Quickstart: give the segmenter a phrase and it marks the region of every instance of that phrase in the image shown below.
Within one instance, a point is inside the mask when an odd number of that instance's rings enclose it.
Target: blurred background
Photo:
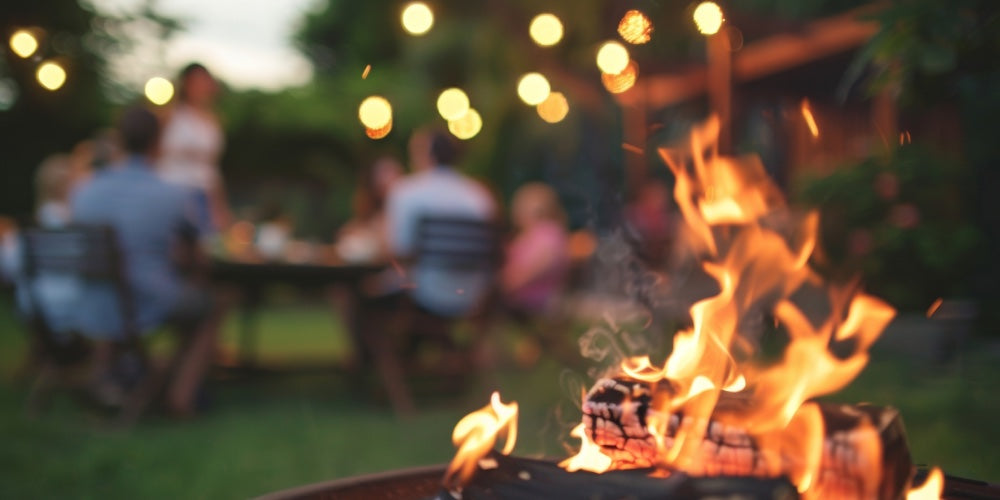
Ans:
[[[995,385],[1000,358],[1000,151],[995,142],[1000,101],[1000,5],[990,1],[722,0],[708,9],[688,0],[427,2],[416,8],[404,1],[42,0],[0,6],[3,47],[0,63],[0,234],[33,226],[47,192],[41,168],[54,153],[96,178],[103,138],[113,135],[124,109],[139,103],[167,121],[181,96],[179,71],[191,62],[202,63],[219,87],[210,108],[224,139],[215,167],[225,186],[227,213],[205,245],[216,260],[280,267],[385,264],[366,244],[345,240],[352,222],[366,219],[365,192],[381,159],[394,158],[400,173],[417,169],[412,138],[426,125],[447,129],[464,152],[458,170],[487,188],[508,244],[525,228],[515,212],[520,187],[546,186],[533,200],[557,211],[566,266],[555,299],[558,315],[536,309],[492,322],[494,369],[474,372],[459,385],[408,375],[419,411],[403,419],[369,359],[356,360],[354,293],[313,286],[304,294],[296,276],[250,283],[219,277],[240,299],[222,315],[215,358],[197,416],[184,421],[152,411],[127,432],[108,431],[91,409],[55,396],[44,413],[31,417],[23,409],[32,381],[26,368],[33,328],[18,311],[15,279],[5,282],[0,302],[0,497],[246,497],[314,481],[449,460],[451,426],[497,387],[522,406],[522,454],[561,457],[577,413],[573,391],[587,379],[588,363],[577,354],[577,337],[604,320],[600,310],[686,307],[695,297],[676,276],[679,215],[670,195],[675,182],[658,149],[678,142],[713,112],[722,119],[718,148],[724,155],[758,154],[768,175],[795,207],[821,209],[819,271],[836,280],[858,275],[865,289],[899,310],[862,377],[833,398],[896,406],[903,411],[916,463],[941,465],[949,474],[1000,481]],[[459,339],[477,335],[479,323],[459,320],[450,326]],[[677,284],[665,292],[642,280],[659,272]],[[688,321],[673,312],[655,320],[663,329]],[[173,342],[151,335],[151,352],[168,351]],[[440,93],[459,88],[456,105]]]

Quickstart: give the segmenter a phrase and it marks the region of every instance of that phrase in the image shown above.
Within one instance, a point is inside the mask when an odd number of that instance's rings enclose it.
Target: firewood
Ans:
[[[867,498],[896,499],[902,496],[911,478],[913,469],[901,419],[896,409],[861,405],[856,406],[818,403],[824,422],[824,444],[819,477],[815,479],[819,498]],[[665,389],[649,383],[623,378],[600,379],[586,396],[583,406],[585,432],[613,462],[613,468],[645,468],[657,465],[657,450],[647,424],[655,391]],[[717,416],[724,413],[733,414],[749,402],[739,395],[723,392],[701,444],[686,471],[695,476],[731,475],[761,477],[778,477],[788,473],[786,464],[798,458],[793,456],[778,456],[759,447],[756,439],[737,425],[724,425]],[[664,442],[669,446],[680,427],[690,425],[691,418],[680,414],[671,414]],[[873,475],[871,469],[879,467],[882,473]]]

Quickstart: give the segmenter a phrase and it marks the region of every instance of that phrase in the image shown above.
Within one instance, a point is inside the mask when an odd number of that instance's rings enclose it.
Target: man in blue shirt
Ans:
[[[217,314],[212,314],[212,299],[206,291],[191,286],[181,274],[173,258],[180,249],[194,249],[198,235],[193,194],[184,188],[162,182],[153,171],[152,159],[156,154],[160,133],[160,123],[148,109],[135,107],[124,112],[120,124],[120,134],[127,157],[124,162],[99,174],[76,192],[72,200],[74,223],[107,225],[115,230],[123,259],[127,282],[134,301],[137,331],[146,333],[163,324],[171,324],[184,336],[175,377],[168,392],[168,404],[174,413],[189,414],[193,409],[194,397],[206,372],[215,344]],[[108,284],[89,283],[78,308],[77,325],[84,334],[99,339],[121,339],[124,332],[117,297]]]

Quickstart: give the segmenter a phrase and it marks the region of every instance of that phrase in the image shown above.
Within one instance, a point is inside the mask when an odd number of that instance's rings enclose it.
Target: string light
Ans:
[[[463,116],[456,120],[449,120],[448,125],[449,131],[458,138],[464,140],[471,139],[479,133],[482,127],[482,119],[478,112],[473,108],[469,108]]]
[[[544,13],[536,16],[531,22],[529,28],[529,33],[532,39],[540,46],[551,46],[556,44],[562,39],[563,33],[563,27],[562,23],[557,16],[549,13]]]
[[[614,75],[622,72],[627,66],[630,60],[627,49],[620,43],[613,41],[609,41],[602,45],[598,51],[596,60],[599,68],[605,73]]]
[[[621,72],[617,74],[602,73],[602,82],[608,91],[615,94],[622,93],[633,87],[637,79],[638,73],[638,65],[633,61],[629,61],[625,69]]]
[[[569,109],[567,100],[563,94],[559,92],[551,92],[547,98],[541,103],[536,108],[538,115],[545,121],[549,123],[557,123],[563,120],[568,113]]]
[[[446,120],[454,120],[460,118],[466,114],[470,107],[470,102],[468,97],[465,92],[458,88],[450,88],[442,91],[437,100],[437,109],[440,115]]]
[[[163,105],[169,102],[172,98],[174,94],[174,88],[172,83],[168,80],[162,77],[152,77],[145,83],[144,91],[147,98],[151,102],[156,105]]]
[[[56,62],[49,61],[40,65],[36,73],[37,81],[45,88],[52,91],[57,90],[63,86],[67,78],[66,71]]]
[[[524,75],[520,80],[518,84],[517,91],[519,96],[526,104],[534,106],[541,103],[549,96],[551,89],[549,82],[544,76],[538,73],[533,72]]]
[[[652,23],[646,15],[638,10],[629,10],[623,17],[618,26],[618,33],[625,41],[634,44],[645,44],[650,40],[653,29]]]
[[[363,101],[359,108],[359,119],[364,126],[370,129],[381,129],[391,122],[392,118],[392,111],[390,103],[384,98],[380,96],[370,96]]]
[[[372,128],[366,127],[366,134],[369,138],[374,139],[380,139],[385,137],[389,134],[392,129],[393,124],[391,120],[382,127],[378,128]]]
[[[705,35],[715,35],[719,30],[724,20],[724,16],[722,10],[715,2],[709,1],[705,1],[698,5],[694,11],[693,15],[694,21],[699,32]]]
[[[34,35],[28,31],[23,29],[15,32],[10,36],[9,44],[13,52],[21,58],[28,58],[36,52],[39,46],[38,42]]]
[[[406,6],[402,12],[401,17],[402,24],[405,30],[412,35],[418,36],[427,33],[433,25],[434,21],[434,15],[430,8],[423,2],[412,2]]]

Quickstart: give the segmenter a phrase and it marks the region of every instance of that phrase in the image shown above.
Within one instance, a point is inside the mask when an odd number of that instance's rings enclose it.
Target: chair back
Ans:
[[[23,248],[23,273],[32,303],[33,315],[39,316],[41,300],[36,296],[34,283],[40,276],[54,275],[75,277],[85,282],[101,282],[110,284],[118,297],[123,328],[126,340],[137,340],[134,302],[124,272],[123,260],[113,228],[106,226],[71,226],[58,229],[32,228],[25,230],[22,236]],[[32,318],[40,320],[45,318]]]
[[[442,269],[493,272],[499,267],[502,255],[498,228],[494,222],[477,218],[449,216],[425,216],[419,220],[417,228],[415,258],[417,265]]]

